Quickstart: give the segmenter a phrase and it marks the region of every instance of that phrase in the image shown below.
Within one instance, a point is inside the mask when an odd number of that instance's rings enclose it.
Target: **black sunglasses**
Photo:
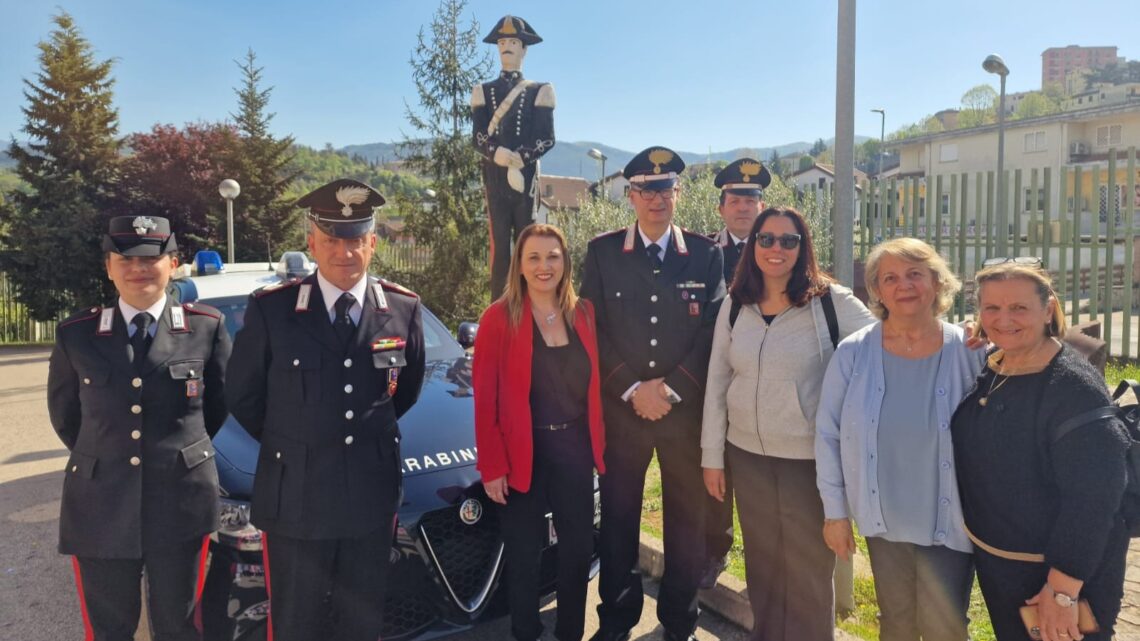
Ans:
[[[799,245],[801,241],[801,235],[797,234],[784,234],[778,237],[771,233],[767,232],[763,232],[756,234],[757,243],[763,248],[770,248],[778,241],[782,249],[789,250],[796,249]]]
[[[1028,256],[1018,256],[1014,257],[994,257],[983,260],[983,267],[989,267],[1008,263],[1012,263],[1020,265],[1042,266],[1043,262],[1042,257]]]

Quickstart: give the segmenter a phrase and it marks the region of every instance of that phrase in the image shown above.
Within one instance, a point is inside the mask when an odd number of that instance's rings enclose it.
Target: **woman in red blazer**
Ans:
[[[473,368],[476,420],[477,464],[489,499],[501,505],[500,514],[505,550],[508,597],[514,639],[528,641],[540,638],[543,628],[539,618],[539,573],[541,553],[547,538],[545,514],[551,510],[558,536],[557,619],[554,636],[561,641],[578,641],[583,637],[586,596],[593,542],[593,470],[603,473],[604,442],[594,312],[588,301],[577,299],[571,280],[571,269],[565,237],[557,227],[534,223],[523,230],[515,246],[504,294],[483,313],[476,339]]]

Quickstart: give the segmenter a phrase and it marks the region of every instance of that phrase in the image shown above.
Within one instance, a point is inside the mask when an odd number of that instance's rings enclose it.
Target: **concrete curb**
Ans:
[[[745,630],[751,630],[753,618],[747,595],[747,588],[745,583],[726,572],[722,572],[714,588],[699,591],[700,603]],[[659,581],[664,571],[664,557],[662,541],[642,531],[640,537],[639,566],[644,575]],[[835,635],[836,641],[863,641],[858,637],[837,629]]]

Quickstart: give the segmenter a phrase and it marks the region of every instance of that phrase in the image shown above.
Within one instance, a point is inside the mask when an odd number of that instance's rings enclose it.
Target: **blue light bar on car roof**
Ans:
[[[197,275],[201,276],[218,273],[224,270],[224,264],[219,253],[215,251],[204,250],[196,253],[194,259]]]

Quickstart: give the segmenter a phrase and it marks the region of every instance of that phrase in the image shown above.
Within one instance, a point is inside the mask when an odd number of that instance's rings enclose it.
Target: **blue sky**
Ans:
[[[241,0],[14,0],[6,2],[0,32],[0,135],[21,137],[22,80],[37,72],[36,43],[48,35],[57,6],[71,13],[101,59],[115,58],[115,99],[124,133],[149,129],[154,124],[223,120],[236,107],[232,89],[241,79],[234,61],[252,47],[272,87],[273,131],[316,147],[399,140],[407,129],[403,105],[416,99],[408,62],[418,28],[430,21],[436,0]],[[512,2],[472,0],[466,9],[484,32],[506,12],[526,18],[546,41],[529,50],[524,71],[529,78],[553,82],[557,90],[556,133],[560,139],[597,141],[632,151],[657,143],[692,151],[768,146],[834,135],[836,0],[697,0],[659,0],[651,11],[646,1],[578,0]],[[1140,23],[1140,2],[1128,0],[961,0],[945,3],[864,0],[859,2],[856,63],[856,134],[878,136],[880,116],[868,110],[885,107],[887,132],[944,108],[957,106],[962,93],[974,85],[998,80],[981,69],[981,61],[991,52],[1001,53],[1010,68],[1009,91],[1039,89],[1042,50],[1065,45],[1117,45],[1125,58],[1140,58],[1134,27]]]

